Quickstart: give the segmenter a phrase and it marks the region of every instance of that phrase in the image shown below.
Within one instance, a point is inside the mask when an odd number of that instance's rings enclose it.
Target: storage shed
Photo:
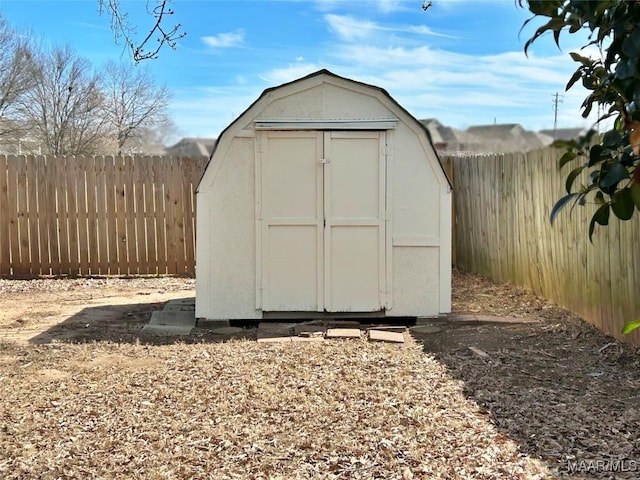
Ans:
[[[197,189],[196,318],[212,320],[252,319],[290,317],[292,311],[314,315],[345,313],[397,317],[433,317],[451,311],[451,186],[435,152],[427,130],[382,88],[343,78],[324,69],[302,78],[264,91],[257,100],[222,132]]]

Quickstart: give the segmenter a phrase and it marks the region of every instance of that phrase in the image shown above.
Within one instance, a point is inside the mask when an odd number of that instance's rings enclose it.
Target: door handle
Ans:
[[[321,158],[320,160],[319,158],[319,163],[322,164],[326,164],[326,165],[330,164],[330,159],[326,158]]]

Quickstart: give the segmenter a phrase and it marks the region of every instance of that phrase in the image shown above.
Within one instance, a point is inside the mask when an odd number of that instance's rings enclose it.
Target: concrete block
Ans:
[[[287,336],[268,336],[260,337],[260,335],[257,339],[258,344],[259,343],[281,343],[292,342],[293,337]]]
[[[141,330],[141,334],[152,335],[188,335],[191,333],[192,327],[187,326],[173,325],[158,325],[146,324]]]
[[[307,337],[297,336],[293,336],[295,337],[290,337],[292,342],[299,342],[306,343],[304,342],[313,343],[317,343],[325,341],[323,336],[313,336]]]
[[[328,329],[324,326],[319,324],[298,324],[300,325],[295,325],[293,331],[294,335],[301,335],[310,336],[314,333],[324,333]]]
[[[381,330],[369,330],[369,341],[379,341],[395,343],[405,343],[404,333]]]
[[[194,312],[177,312],[154,311],[151,316],[149,324],[151,325],[180,326],[192,328],[196,326],[196,321]]]
[[[230,320],[215,320],[203,318],[198,318],[196,324],[200,328],[221,328],[230,326]]]
[[[167,312],[195,312],[195,306],[192,306],[180,304],[166,304],[162,311]]]
[[[212,334],[223,335],[238,335],[243,333],[246,331],[242,328],[238,327],[223,326],[221,327],[215,328],[211,328],[210,331]]]
[[[350,328],[328,328],[326,334],[326,338],[361,338],[361,333],[360,329]]]

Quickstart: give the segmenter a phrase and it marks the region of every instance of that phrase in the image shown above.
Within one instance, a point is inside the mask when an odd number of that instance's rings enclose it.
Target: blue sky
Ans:
[[[174,0],[172,23],[181,23],[188,35],[180,40],[176,50],[164,49],[158,59],[143,62],[139,68],[149,68],[154,77],[171,91],[170,112],[178,129],[171,141],[183,136],[215,137],[266,89],[323,68],[347,77],[384,88],[416,118],[438,118],[443,124],[463,129],[475,124],[517,123],[534,130],[553,127],[552,95],[557,92],[563,95],[558,114],[558,127],[567,127],[592,125],[580,117],[579,107],[586,94],[577,87],[566,93],[563,88],[576,67],[567,54],[584,43],[584,38],[564,37],[559,51],[550,37],[541,39],[525,57],[522,47],[533,31],[531,26],[518,33],[529,12],[517,7],[514,0],[433,0],[433,5],[424,13],[420,0],[288,0],[276,1]],[[13,28],[33,33],[43,44],[70,45],[98,67],[108,60],[132,61],[121,45],[115,45],[107,15],[98,16],[97,0],[0,0],[0,9]],[[122,6],[141,35],[152,21],[145,13],[145,0],[122,1]]]

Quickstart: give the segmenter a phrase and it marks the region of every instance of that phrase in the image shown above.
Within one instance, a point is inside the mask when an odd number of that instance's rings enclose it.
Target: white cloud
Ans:
[[[332,68],[336,73],[384,88],[409,111],[420,118],[437,117],[445,124],[461,128],[475,124],[492,123],[494,118],[500,123],[521,123],[527,128],[549,128],[553,123],[551,95],[557,92],[564,94],[561,119],[564,126],[581,125],[590,122],[580,117],[580,105],[587,93],[578,84],[569,92],[564,92],[564,86],[576,67],[567,54],[559,51],[556,55],[541,57],[532,54],[527,58],[522,51],[483,55],[461,54],[422,45],[418,47],[393,47],[384,45],[344,43],[333,47],[328,59],[340,67]]]
[[[358,19],[348,15],[326,14],[324,18],[328,25],[329,29],[341,39],[347,41],[360,40],[371,37],[375,34],[386,33],[390,34],[405,33],[411,33],[421,35],[426,35],[452,39],[457,37],[435,31],[428,27],[423,25],[383,25],[367,20]]]
[[[381,13],[388,14],[409,9],[416,7],[409,2],[410,7],[405,6],[408,2],[404,0],[358,0],[356,4],[363,11],[374,9]],[[321,11],[334,11],[345,7],[345,0],[315,0],[314,4],[317,9]],[[412,3],[414,0],[410,0]]]
[[[369,36],[373,30],[380,28],[374,23],[369,21],[356,19],[347,15],[342,15],[328,14],[324,17],[328,24],[330,29],[341,38],[348,41],[365,38]]]
[[[178,90],[174,92],[174,100],[171,105],[171,113],[175,123],[182,128],[178,135],[183,135],[216,138],[220,133],[224,129],[255,101],[263,89],[256,85],[235,85],[226,87],[203,87],[192,89]]]
[[[276,69],[260,74],[260,78],[272,86],[273,86],[289,82],[312,73],[323,68],[311,63],[307,63],[305,64],[300,64],[290,65],[286,67]]]
[[[378,0],[377,3],[379,11],[386,14],[398,11],[403,9],[400,0]]]
[[[240,46],[244,41],[245,33],[243,29],[239,29],[233,32],[220,33],[216,35],[212,36],[207,36],[201,37],[202,42],[211,47],[216,48],[227,48]]]

